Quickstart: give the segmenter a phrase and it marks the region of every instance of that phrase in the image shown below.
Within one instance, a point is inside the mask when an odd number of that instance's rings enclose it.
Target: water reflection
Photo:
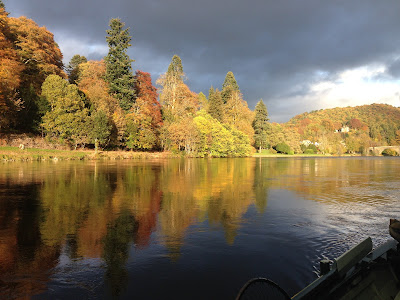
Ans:
[[[209,231],[222,230],[227,245],[234,246],[238,232],[245,222],[249,207],[254,206],[258,214],[266,214],[270,190],[289,190],[304,198],[328,205],[331,209],[351,212],[355,204],[381,205],[391,200],[392,195],[384,192],[397,189],[400,166],[399,160],[367,159],[258,159],[201,159],[117,162],[76,162],[4,164],[0,173],[0,295],[15,298],[33,295],[44,291],[54,269],[60,262],[60,253],[64,252],[73,261],[88,259],[101,259],[105,267],[104,281],[113,296],[118,297],[125,289],[129,280],[127,265],[132,247],[144,251],[153,244],[165,246],[166,254],[172,262],[179,262],[189,227],[198,224],[206,224]],[[337,226],[344,222],[337,219]],[[349,222],[353,220],[348,213]]]

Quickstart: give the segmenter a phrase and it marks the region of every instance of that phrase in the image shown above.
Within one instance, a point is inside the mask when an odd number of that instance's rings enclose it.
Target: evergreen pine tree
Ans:
[[[230,71],[229,71],[226,76],[224,82],[222,86],[222,92],[221,90],[223,102],[226,103],[230,97],[231,97],[234,92],[238,92],[240,93],[239,87],[235,78],[232,72]]]
[[[87,62],[87,58],[78,54],[75,54],[71,59],[66,69],[68,75],[68,79],[70,84],[77,84],[77,82],[79,78],[80,72],[79,65],[83,63]]]
[[[129,110],[135,101],[135,92],[134,88],[135,80],[132,71],[131,63],[135,60],[131,60],[127,53],[127,50],[130,46],[131,37],[129,34],[129,28],[123,29],[125,25],[120,19],[111,19],[109,24],[110,29],[106,31],[108,35],[106,38],[109,48],[108,55],[104,58],[106,65],[106,74],[105,78],[109,85],[109,93],[118,99],[121,107],[125,111]]]
[[[157,82],[162,88],[160,95],[160,101],[163,108],[164,116],[165,119],[175,118],[177,116],[182,116],[182,112],[192,110],[188,107],[185,107],[185,105],[194,106],[190,102],[194,99],[189,89],[184,83],[185,75],[183,71],[182,62],[179,56],[174,55],[166,73],[161,75]],[[198,102],[197,95],[195,102]]]
[[[5,9],[5,6],[3,2],[1,1],[3,0],[0,0],[0,10],[1,8]]]
[[[178,55],[174,55],[168,68],[167,73],[166,75],[168,80],[175,82],[183,82],[184,78],[183,68],[181,59]]]
[[[255,115],[252,126],[253,126],[254,130],[254,136],[255,146],[259,148],[260,150],[267,147],[268,145],[268,136],[270,129],[270,124],[267,122],[269,121],[267,108],[261,99],[257,104],[255,108]]]
[[[208,100],[210,101],[214,94],[215,92],[215,90],[212,85],[209,90]]]
[[[221,95],[217,88],[215,91],[212,86],[209,91],[209,108],[208,112],[212,117],[216,119],[220,122],[222,123],[223,121],[223,101]]]

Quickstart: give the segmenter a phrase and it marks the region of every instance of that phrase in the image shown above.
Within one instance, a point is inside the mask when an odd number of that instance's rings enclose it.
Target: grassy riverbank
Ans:
[[[0,161],[47,161],[51,160],[55,161],[62,160],[117,160],[140,159],[148,159],[165,158],[182,157],[179,155],[168,152],[145,152],[123,151],[100,151],[97,153],[93,150],[61,150],[51,149],[29,148],[22,150],[17,147],[4,146],[0,148]],[[330,156],[332,155],[316,154],[296,154],[292,155],[280,154],[275,154],[264,151],[261,153],[253,153],[252,157],[282,157],[286,158],[297,157],[323,157]],[[353,155],[345,154],[344,156],[355,156]]]
[[[272,152],[269,150],[262,150],[262,152],[261,153],[257,152],[252,155],[254,157],[288,157],[286,158],[295,157],[324,157],[337,156],[346,157],[357,156],[361,156],[361,154],[343,154],[339,155],[325,154],[305,154],[303,153],[299,154],[295,154],[287,155],[289,154],[276,153]]]
[[[162,158],[175,157],[171,153],[165,152],[144,152],[122,151],[100,151],[97,153],[93,150],[60,150],[50,149],[28,148],[22,150],[17,147],[0,147],[0,161],[42,161],[51,160],[55,161],[60,160],[112,160],[135,159],[143,159]]]

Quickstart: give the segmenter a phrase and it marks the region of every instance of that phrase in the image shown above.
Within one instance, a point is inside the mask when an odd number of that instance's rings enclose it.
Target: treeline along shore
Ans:
[[[108,45],[108,54],[100,61],[89,60],[80,54],[74,55],[68,65],[64,67],[62,54],[51,32],[25,17],[11,18],[0,0],[0,148],[0,155],[9,160],[13,157],[30,157],[29,153],[40,151],[49,157],[56,153],[75,158],[107,156],[114,157],[182,156],[195,157],[247,157],[255,154],[260,155],[319,155],[367,154],[369,147],[400,145],[400,109],[389,105],[379,104],[323,110],[301,114],[282,124],[270,123],[267,108],[262,99],[256,105],[254,111],[250,109],[232,72],[228,71],[221,87],[210,86],[208,94],[192,92],[186,83],[182,60],[178,55],[174,55],[165,73],[156,80],[157,87],[153,85],[151,74],[142,70],[132,71],[132,60],[127,53],[132,39],[129,30],[120,19],[111,19],[105,33],[105,41]],[[398,155],[396,151],[388,154]],[[14,144],[20,138],[21,142]],[[42,157],[36,153],[35,157]]]

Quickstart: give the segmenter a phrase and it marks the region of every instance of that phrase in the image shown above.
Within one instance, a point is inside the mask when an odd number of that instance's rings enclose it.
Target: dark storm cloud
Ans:
[[[389,58],[400,54],[399,26],[400,1],[377,1],[373,0],[355,1],[276,0],[222,1],[153,0],[139,1],[119,0],[113,1],[95,0],[61,0],[57,1],[43,0],[4,0],[7,9],[13,16],[26,15],[55,33],[56,40],[71,39],[88,44],[105,45],[105,32],[110,18],[119,17],[129,26],[133,39],[130,54],[135,61],[133,68],[151,72],[154,80],[166,69],[173,54],[178,54],[182,59],[191,89],[197,92],[203,91],[206,95],[210,86],[220,87],[228,70],[233,72],[251,109],[260,98],[265,100],[272,120],[283,121],[308,109],[304,106],[301,111],[293,111],[288,103],[279,103],[288,97],[307,95],[309,86],[321,79],[332,78],[344,70],[373,63],[387,62]],[[393,62],[391,75],[398,76],[398,62]],[[102,54],[94,49],[88,58],[99,58]],[[63,50],[67,58],[76,53],[67,53]]]
[[[390,75],[397,78],[400,77],[400,58],[397,58],[389,64],[387,72]]]

